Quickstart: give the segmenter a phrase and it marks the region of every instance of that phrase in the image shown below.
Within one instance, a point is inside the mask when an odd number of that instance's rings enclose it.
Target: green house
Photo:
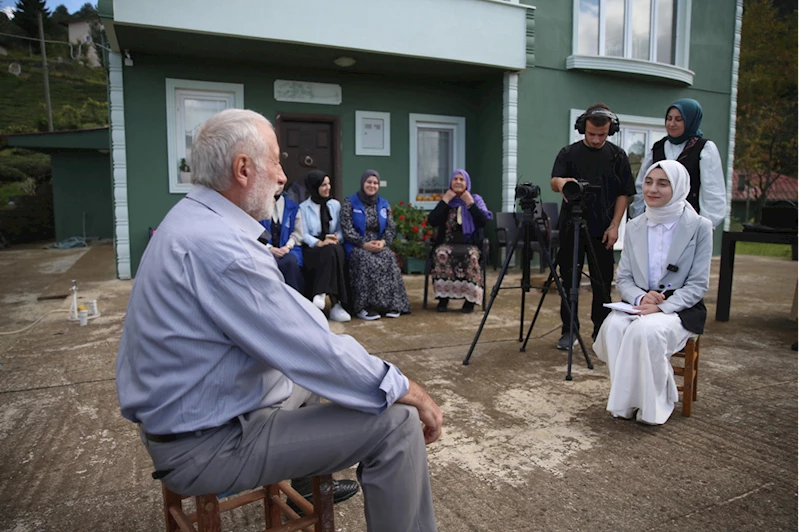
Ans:
[[[533,5],[532,0],[405,0],[401,2],[365,0],[235,0],[223,4],[210,0],[100,0],[98,6],[111,45],[109,83],[111,158],[118,274],[121,279],[134,276],[149,233],[188,189],[192,133],[208,116],[227,107],[250,108],[263,114],[276,125],[285,171],[291,183],[301,183],[308,170],[319,167],[331,176],[338,199],[356,191],[362,171],[371,167],[381,172],[381,192],[390,202],[407,201],[431,208],[455,167],[469,170],[474,188],[494,211],[513,211],[516,181],[529,181],[542,187],[544,201],[558,200],[547,184],[557,150],[579,138],[572,127],[577,116],[591,104],[602,100],[619,115],[622,128],[611,140],[621,145],[638,165],[646,149],[665,134],[664,115],[669,102],[690,96],[702,102],[705,118],[702,129],[718,146],[730,177],[735,121],[735,95],[743,0],[562,0]]]

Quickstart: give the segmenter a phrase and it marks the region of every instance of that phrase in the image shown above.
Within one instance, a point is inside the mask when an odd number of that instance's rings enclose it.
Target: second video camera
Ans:
[[[601,194],[601,185],[592,185],[585,181],[574,181],[567,181],[563,186],[561,191],[565,199],[570,203],[575,202],[584,198],[585,194]]]

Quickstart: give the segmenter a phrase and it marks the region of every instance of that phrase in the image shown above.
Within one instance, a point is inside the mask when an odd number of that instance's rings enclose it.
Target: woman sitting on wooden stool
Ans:
[[[304,236],[303,256],[306,270],[309,276],[313,304],[323,310],[326,304],[326,297],[329,296],[331,301],[330,321],[349,322],[352,316],[341,306],[347,304],[347,294],[345,274],[346,254],[342,244],[343,234],[340,225],[341,204],[330,196],[331,184],[330,178],[323,171],[313,170],[306,177],[306,187],[310,195],[300,206]]]
[[[678,399],[678,392],[670,362],[671,355],[680,350],[691,336],[702,333],[707,313],[703,300],[709,285],[709,274],[712,251],[712,223],[706,218],[700,217],[686,199],[690,189],[690,178],[687,170],[677,161],[663,160],[647,168],[643,185],[643,194],[646,205],[645,214],[627,222],[624,245],[616,275],[616,287],[623,300],[633,306],[630,312],[615,310],[604,321],[593,347],[599,358],[608,364],[611,383],[607,409],[614,417],[629,419],[635,416],[637,421],[649,424],[663,424],[668,420]]]

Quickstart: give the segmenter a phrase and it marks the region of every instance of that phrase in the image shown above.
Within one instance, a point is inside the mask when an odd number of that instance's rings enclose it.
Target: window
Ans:
[[[598,69],[611,70],[669,78],[691,84],[693,80],[693,73],[688,68],[688,58],[691,0],[574,0],[574,24],[573,55],[567,59],[567,68]]]
[[[186,193],[190,188],[191,147],[194,134],[204,121],[220,111],[229,108],[243,108],[243,85],[171,79],[166,79],[167,99],[167,127],[169,174],[169,193]]]
[[[676,0],[579,0],[579,10],[577,15],[578,39],[577,55],[599,55],[629,58],[675,65],[674,50]]]
[[[454,169],[465,167],[465,118],[461,117],[415,114],[409,114],[410,134],[410,199],[414,205],[432,209],[443,194],[449,187],[449,179]]]
[[[623,148],[628,156],[634,180],[637,178],[644,158],[655,142],[666,136],[665,119],[661,118],[645,117],[619,114],[620,129],[618,133],[607,140]],[[580,140],[584,137],[573,129],[573,125],[584,110],[571,109],[570,124],[571,130],[571,143]],[[623,246],[623,238],[626,219],[623,219],[619,233],[619,238],[613,249],[620,250]]]

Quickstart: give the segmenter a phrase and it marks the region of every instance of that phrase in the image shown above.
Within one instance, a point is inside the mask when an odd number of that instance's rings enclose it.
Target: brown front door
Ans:
[[[277,116],[277,130],[281,151],[282,166],[288,180],[285,188],[287,195],[299,203],[308,197],[305,185],[305,176],[312,170],[320,170],[329,176],[332,182],[332,195],[341,201],[340,156],[339,148],[340,126],[338,116],[288,114],[284,113]]]

